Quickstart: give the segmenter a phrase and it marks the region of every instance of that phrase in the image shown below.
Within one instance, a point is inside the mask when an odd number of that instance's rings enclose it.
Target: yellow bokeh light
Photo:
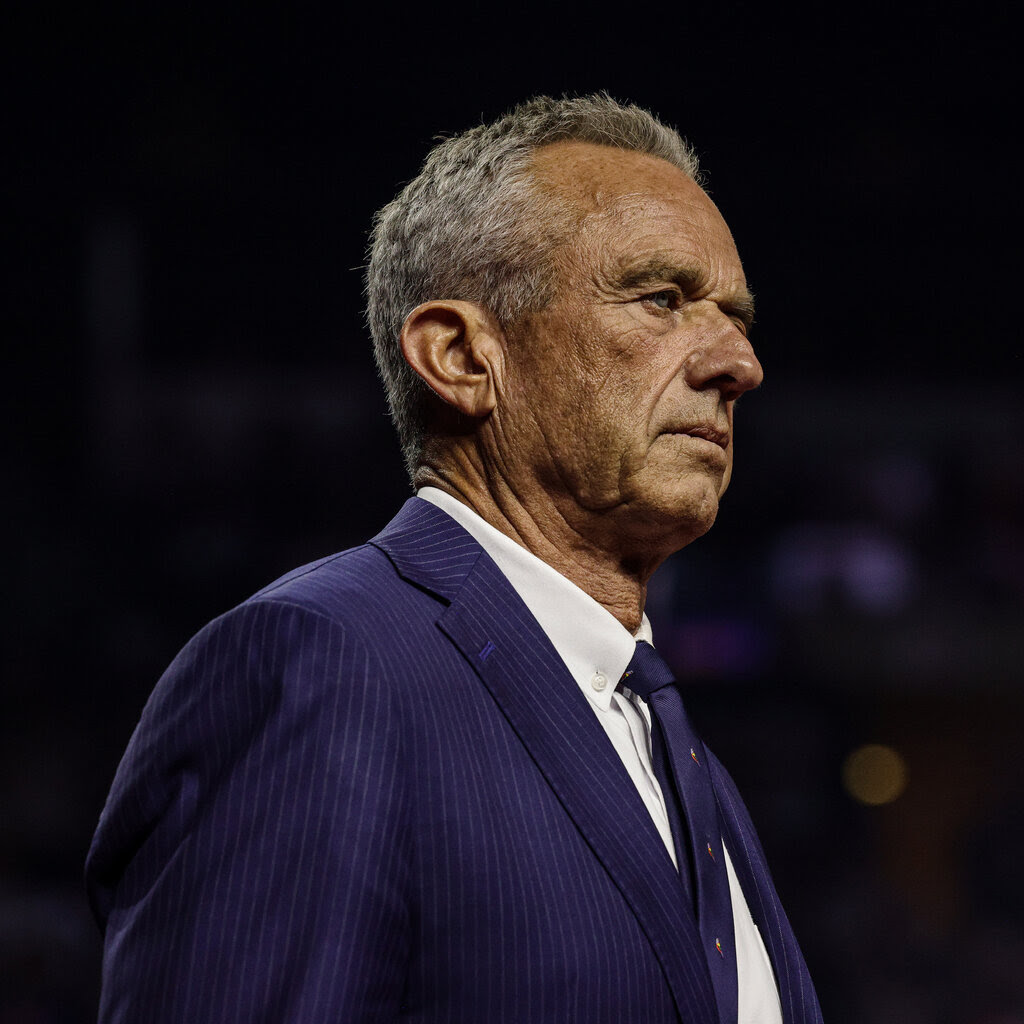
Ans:
[[[878,744],[866,744],[853,751],[846,759],[842,768],[842,780],[847,792],[857,801],[868,806],[877,806],[891,803],[901,795],[906,787],[907,773],[905,762],[899,753],[890,747]]]

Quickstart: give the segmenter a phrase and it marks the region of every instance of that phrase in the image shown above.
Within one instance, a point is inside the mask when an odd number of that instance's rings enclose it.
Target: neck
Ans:
[[[590,537],[547,495],[531,494],[528,498],[519,494],[502,479],[488,480],[486,487],[470,465],[462,466],[458,460],[453,464],[421,465],[416,474],[415,486],[436,486],[469,507],[490,525],[541,559],[601,604],[631,633],[635,633],[642,621],[648,579],[662,559],[649,563],[629,558]]]

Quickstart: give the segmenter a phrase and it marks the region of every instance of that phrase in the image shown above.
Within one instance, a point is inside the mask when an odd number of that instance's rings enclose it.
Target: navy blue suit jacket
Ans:
[[[155,688],[117,774],[86,869],[92,903],[105,932],[102,1022],[387,1022],[713,1024],[718,1016],[697,931],[668,855],[629,777],[575,682],[520,599],[478,544],[442,510],[413,498],[371,543],[295,571],[209,625],[187,645]],[[756,835],[732,781],[717,762],[712,766],[734,864],[774,965],[787,1024],[820,1021],[813,987],[769,876]]]

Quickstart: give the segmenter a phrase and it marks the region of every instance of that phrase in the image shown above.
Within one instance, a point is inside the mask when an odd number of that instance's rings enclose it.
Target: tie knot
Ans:
[[[652,693],[675,683],[674,675],[665,662],[652,646],[645,641],[638,641],[634,654],[621,680],[621,684],[647,701]]]

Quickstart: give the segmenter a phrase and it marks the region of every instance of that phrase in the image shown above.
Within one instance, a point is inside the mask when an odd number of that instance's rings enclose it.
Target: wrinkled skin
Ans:
[[[748,338],[753,306],[733,239],[718,210],[700,187],[674,166],[654,157],[573,141],[544,147],[534,159],[535,176],[554,204],[572,211],[578,227],[556,254],[556,295],[544,310],[526,318],[509,338],[482,313],[479,337],[466,327],[464,368],[487,382],[477,386],[472,403],[462,404],[464,392],[428,381],[450,403],[473,416],[474,429],[453,443],[432,449],[417,482],[443,486],[587,591],[632,630],[640,622],[647,579],[661,561],[710,529],[732,470],[734,405],[741,394],[759,385],[763,373]]]

